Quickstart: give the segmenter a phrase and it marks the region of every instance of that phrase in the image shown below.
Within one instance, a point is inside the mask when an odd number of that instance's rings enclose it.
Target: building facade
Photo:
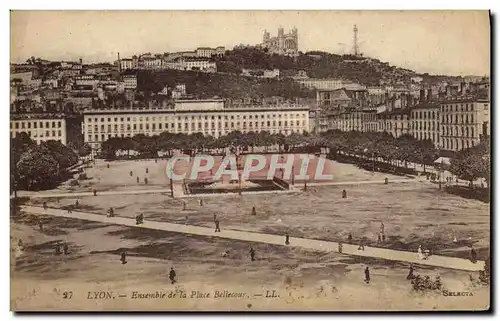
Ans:
[[[298,56],[298,32],[296,28],[293,28],[289,33],[285,34],[283,28],[279,28],[278,33],[276,37],[270,37],[270,33],[264,30],[263,41],[261,47],[267,49],[269,54],[274,54],[292,56]]]
[[[125,59],[120,59],[119,64],[120,62],[120,67],[122,71],[126,70],[137,69],[137,60],[135,59],[123,58]]]
[[[490,136],[490,104],[488,100],[477,100],[463,99],[461,100],[452,100],[440,102],[440,148],[447,151],[458,151],[478,145],[482,137]]]
[[[243,132],[255,132],[266,131],[288,135],[294,132],[302,133],[309,130],[309,107],[303,106],[262,107],[238,108],[225,108],[223,100],[180,100],[176,101],[173,109],[161,109],[143,108],[108,110],[88,110],[83,112],[83,119],[82,130],[85,142],[89,143],[94,148],[99,148],[101,143],[112,137],[132,137],[138,134],[151,135],[157,135],[163,132],[192,134],[197,133],[219,137],[236,130]]]
[[[308,79],[298,79],[297,82],[301,84],[305,87],[310,89],[327,90],[335,90],[343,88],[344,84],[342,80],[340,79],[320,79],[310,78]]]
[[[214,56],[223,56],[225,53],[225,47],[220,46],[215,48],[204,47],[200,47],[196,49],[195,54],[196,52],[196,57],[205,58],[210,58]]]
[[[44,141],[54,140],[60,142],[65,145],[67,144],[66,123],[65,119],[62,116],[57,118],[44,118],[31,115],[30,116],[26,115],[26,116],[12,118],[10,121],[10,137],[14,138],[21,133],[24,132],[34,141],[38,144]]]
[[[431,103],[422,103],[413,107],[411,111],[411,133],[416,139],[421,140],[426,140],[428,139],[432,141],[435,147],[440,146],[440,123],[439,125],[440,106],[439,104]]]
[[[123,75],[124,88],[127,89],[134,89],[134,91],[137,87],[137,77],[134,75],[125,75],[124,77]]]
[[[217,72],[216,63],[205,58],[179,58],[172,62],[168,62],[164,65],[169,69],[184,70],[184,71],[197,70],[205,72]]]

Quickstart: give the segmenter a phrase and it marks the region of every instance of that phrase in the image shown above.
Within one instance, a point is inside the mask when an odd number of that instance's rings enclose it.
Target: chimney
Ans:
[[[461,82],[460,85],[460,91],[462,96],[465,95],[465,82]]]
[[[425,98],[425,89],[420,89],[420,97],[419,102],[422,103],[424,102]]]
[[[432,98],[432,88],[429,88],[427,91],[427,101],[430,102],[431,102]]]

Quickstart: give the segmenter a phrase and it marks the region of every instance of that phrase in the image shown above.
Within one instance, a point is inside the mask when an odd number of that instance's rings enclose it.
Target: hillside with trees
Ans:
[[[315,91],[304,88],[290,79],[281,80],[273,79],[261,79],[249,77],[245,77],[234,74],[212,73],[208,73],[193,71],[167,70],[156,72],[141,70],[137,72],[138,84],[138,90],[147,92],[155,93],[161,91],[166,85],[172,88],[179,84],[185,84],[187,93],[191,94],[195,97],[200,99],[218,97],[234,99],[240,99],[245,97],[254,98],[262,98],[278,96],[291,100],[298,98],[315,98]]]
[[[317,51],[313,51],[305,53],[299,53],[298,57],[294,58],[275,54],[269,55],[266,51],[255,48],[246,48],[242,49],[228,50],[224,56],[216,58],[217,67],[220,72],[241,73],[242,68],[249,69],[278,69],[284,72],[296,72],[300,70],[306,71],[309,77],[314,78],[343,78],[367,85],[378,85],[381,79],[386,79],[408,81],[410,77],[417,75],[414,71],[389,65],[389,64],[376,59],[355,57],[350,55],[340,55]]]

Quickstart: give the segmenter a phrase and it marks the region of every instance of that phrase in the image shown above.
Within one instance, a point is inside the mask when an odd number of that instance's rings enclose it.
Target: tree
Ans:
[[[59,174],[57,161],[44,149],[37,146],[32,146],[27,152],[23,153],[16,165],[21,186],[25,186],[29,189],[33,188],[46,187],[53,185],[57,180]]]
[[[43,142],[40,146],[41,150],[46,151],[57,162],[59,170],[63,170],[77,163],[78,161],[78,156],[71,149],[64,145],[60,141],[50,140]]]

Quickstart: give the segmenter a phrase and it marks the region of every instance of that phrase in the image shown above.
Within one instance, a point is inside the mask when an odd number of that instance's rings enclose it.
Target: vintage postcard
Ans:
[[[11,310],[18,311],[435,311],[443,310],[482,311],[490,309],[490,126],[490,13],[486,11],[11,11],[10,104],[10,246]]]

